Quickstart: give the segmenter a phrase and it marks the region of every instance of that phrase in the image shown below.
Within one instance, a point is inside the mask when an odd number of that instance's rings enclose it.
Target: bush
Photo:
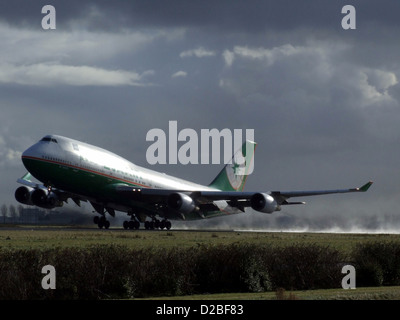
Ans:
[[[259,248],[255,246],[234,244],[226,246],[204,246],[199,249],[194,271],[197,285],[197,292],[202,293],[207,292],[211,293],[228,292],[257,292],[264,291],[269,288],[269,277],[264,262],[259,254]]]
[[[335,288],[340,286],[342,277],[341,272],[340,265],[342,258],[338,251],[327,247],[323,247],[315,245],[293,245],[282,248],[276,248],[272,253],[268,262],[268,270],[272,284],[273,289],[282,288],[294,290],[304,290],[330,288]]]
[[[357,285],[363,286],[398,285],[400,284],[400,244],[393,242],[369,242],[371,243],[358,244],[353,251],[353,257],[356,269],[356,275]]]
[[[162,296],[160,295],[172,296],[192,293],[192,287],[193,273],[192,275],[193,252],[189,249],[174,248],[169,250],[159,249],[134,251],[130,252],[132,258],[127,265],[127,270],[125,288],[129,297]]]
[[[185,295],[197,293],[248,292],[258,292],[283,288],[289,290],[298,290],[339,287],[342,277],[340,266],[341,257],[336,250],[315,245],[294,245],[282,248],[274,248],[263,245],[233,244],[231,245],[205,246],[185,248],[135,250],[122,246],[91,246],[83,248],[57,248],[45,250],[0,250],[0,271],[2,278],[0,289],[0,299],[98,299],[177,295]],[[41,273],[41,267],[49,264],[56,268],[56,290],[42,290],[41,281],[45,275]]]
[[[40,252],[37,250],[19,250],[15,251],[2,249],[0,252],[0,275],[1,279],[0,292],[0,299],[19,300],[31,298],[32,295],[38,295],[41,290],[41,281],[42,277],[41,270],[42,266],[39,265],[40,258]]]

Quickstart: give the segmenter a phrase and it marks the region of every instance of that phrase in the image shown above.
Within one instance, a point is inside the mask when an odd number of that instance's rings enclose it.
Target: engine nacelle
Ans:
[[[52,209],[56,207],[61,207],[63,204],[63,202],[59,200],[58,196],[53,192],[49,192],[49,193],[43,189],[36,189],[32,192],[31,196],[31,200],[33,204],[39,207],[45,208],[48,209]]]
[[[185,194],[181,193],[172,193],[168,198],[167,203],[169,208],[176,210],[181,213],[186,214],[190,213],[194,211],[196,207],[195,203],[191,197]]]
[[[270,214],[274,212],[275,211],[279,211],[280,209],[276,201],[273,197],[268,194],[262,193],[256,193],[251,197],[250,201],[252,209],[256,210],[257,211]]]
[[[31,195],[34,190],[33,188],[25,186],[20,186],[22,187],[17,188],[15,192],[15,199],[19,202],[26,205],[33,205],[33,203],[31,200]]]

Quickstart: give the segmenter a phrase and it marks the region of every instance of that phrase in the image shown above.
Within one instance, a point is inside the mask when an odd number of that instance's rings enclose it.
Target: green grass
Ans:
[[[248,293],[233,293],[211,294],[191,295],[187,296],[161,297],[141,299],[134,299],[137,300],[400,300],[400,286],[392,286],[390,287],[365,287],[345,290],[343,289],[327,289],[298,291],[292,291],[278,290],[274,292]]]
[[[175,247],[197,247],[201,245],[226,245],[234,243],[259,244],[271,246],[285,246],[297,243],[304,244],[316,244],[333,248],[348,253],[356,244],[374,241],[389,241],[400,242],[400,235],[386,234],[364,234],[310,233],[270,232],[235,232],[213,231],[146,231],[142,230],[136,231],[115,229],[103,230],[96,229],[92,230],[71,228],[70,230],[63,228],[58,229],[54,227],[50,230],[46,227],[28,227],[24,226],[11,230],[0,228],[0,247],[12,249],[24,249],[35,248],[44,249],[58,247],[83,247],[91,245],[111,244],[122,245],[137,249],[156,247],[170,248]]]

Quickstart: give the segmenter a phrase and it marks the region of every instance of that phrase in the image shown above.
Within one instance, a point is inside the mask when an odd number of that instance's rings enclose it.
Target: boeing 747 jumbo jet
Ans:
[[[22,153],[22,162],[29,172],[16,181],[23,185],[16,189],[14,198],[21,203],[49,209],[60,207],[70,199],[80,206],[81,201],[89,201],[98,214],[94,218],[94,222],[100,228],[109,228],[110,223],[107,219],[106,213],[114,217],[116,211],[126,212],[130,218],[123,222],[124,229],[139,229],[141,222],[146,229],[171,229],[171,220],[194,220],[244,212],[246,207],[250,207],[254,210],[268,214],[281,210],[282,205],[303,204],[305,202],[288,202],[289,198],[306,196],[367,191],[373,182],[367,183],[359,188],[329,190],[280,192],[282,191],[258,192],[243,192],[246,179],[252,164],[256,143],[247,140],[233,156],[231,160],[208,186],[201,185],[141,167],[109,151],[72,139],[56,135],[48,135]],[[251,161],[237,161],[238,156]],[[32,176],[41,182],[39,183],[32,182]]]

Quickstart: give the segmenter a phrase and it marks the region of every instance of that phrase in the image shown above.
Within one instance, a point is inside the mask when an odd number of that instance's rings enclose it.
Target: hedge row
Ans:
[[[123,298],[229,292],[257,292],[275,290],[282,287],[288,290],[301,290],[327,288],[340,288],[343,275],[341,269],[344,260],[348,261],[349,257],[344,258],[340,252],[334,249],[317,245],[303,245],[297,244],[281,248],[257,245],[234,244],[226,246],[200,246],[196,248],[183,248],[140,250],[115,245],[80,248],[57,248],[45,250],[34,249],[28,250],[14,250],[0,249],[0,299],[96,299]],[[351,259],[356,268],[357,278],[357,286],[366,285],[394,285],[400,283],[400,245],[393,243],[376,243],[356,246]],[[44,276],[41,271],[44,265],[53,265],[56,271],[56,289],[43,290],[41,283]]]
[[[357,286],[378,286],[387,285],[389,286],[400,285],[400,244],[395,242],[371,242],[360,245],[357,245],[353,253],[354,265],[356,269]]]
[[[89,299],[120,298],[226,292],[255,292],[273,290],[279,287],[290,289],[304,289],[337,287],[340,283],[340,257],[338,252],[332,249],[311,245],[306,246],[298,245],[283,248],[243,245],[215,246],[201,246],[197,248],[184,248],[141,250],[130,249],[126,247],[110,245],[84,248],[58,248],[46,250],[0,250],[0,299]],[[43,290],[41,283],[44,276],[41,272],[44,265],[53,265],[56,271],[56,289]]]

